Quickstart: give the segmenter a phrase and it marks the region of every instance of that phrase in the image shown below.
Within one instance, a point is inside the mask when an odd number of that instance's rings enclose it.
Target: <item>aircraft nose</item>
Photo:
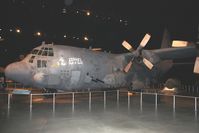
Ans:
[[[7,78],[15,81],[24,83],[26,80],[27,82],[27,80],[30,75],[30,73],[28,65],[24,62],[18,62],[10,64],[6,67],[5,72],[6,79]]]

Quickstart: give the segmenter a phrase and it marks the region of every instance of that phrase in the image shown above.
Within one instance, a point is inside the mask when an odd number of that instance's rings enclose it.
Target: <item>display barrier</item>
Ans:
[[[80,92],[74,92],[56,93],[43,93],[33,94],[29,94],[29,100],[30,114],[30,118],[32,118],[32,109],[34,105],[33,102],[33,98],[37,96],[51,96],[52,100],[52,107],[53,113],[55,113],[56,107],[56,97],[62,95],[71,95],[71,105],[72,111],[74,114],[75,108],[75,96],[79,94],[88,94],[88,105],[89,111],[90,113],[92,109],[92,105],[94,102],[92,103],[92,98],[95,96],[92,96],[92,94],[97,93],[102,93],[103,97],[103,106],[104,110],[106,110],[107,104],[107,93],[112,92],[110,93],[115,92],[116,94],[116,99],[117,107],[119,110],[120,102],[120,97],[123,92],[123,94],[125,93],[127,97],[127,102],[128,110],[130,109],[131,103],[130,104],[132,95],[129,95],[133,92],[126,91],[114,90],[110,91],[98,91]],[[148,95],[153,96],[154,96],[154,102],[155,110],[159,109],[158,108],[158,97],[160,96],[164,96],[171,97],[172,99],[172,107],[174,112],[176,108],[176,106],[177,98],[192,99],[194,100],[194,106],[193,108],[196,113],[195,113],[197,116],[198,106],[198,101],[199,97],[190,96],[174,95],[168,95],[157,93],[139,92],[141,93],[134,93],[139,96],[140,99],[139,104],[141,112],[143,109],[143,98]],[[13,95],[19,95],[17,94],[5,93],[1,93],[1,95],[7,95],[7,103],[8,113],[12,105],[11,104],[11,100]],[[26,95],[25,93],[24,95]]]
[[[53,110],[55,110],[56,99],[56,95],[64,95],[68,94],[72,95],[72,111],[74,111],[75,102],[74,104],[75,98],[75,94],[82,93],[88,93],[89,98],[88,96],[89,102],[88,100],[89,107],[89,111],[91,111],[92,97],[92,93],[103,93],[103,99],[104,109],[106,109],[106,103],[107,99],[106,94],[108,92],[115,92],[113,91],[91,91],[87,92],[76,92],[58,93],[44,93],[34,94],[30,94],[30,108],[32,108],[33,104],[32,100],[34,96],[44,96],[51,95],[53,100],[52,101],[53,106]],[[140,94],[140,107],[142,107],[143,103],[143,95],[154,95],[155,98],[154,103],[156,109],[158,106],[158,96],[168,96],[173,98],[173,109],[177,108],[176,107],[176,99],[177,97],[182,98],[187,98],[194,99],[194,111],[198,111],[198,107],[197,106],[199,97],[190,96],[176,95],[167,95],[158,93],[154,93],[140,92],[142,93],[137,93],[135,94]],[[127,91],[124,91],[116,90],[117,96],[116,94],[117,104],[117,108],[119,108],[120,92],[125,93],[127,93],[128,98],[128,109],[130,106],[130,101],[131,95],[128,94],[131,92]],[[0,94],[7,95],[7,105],[9,109],[11,105],[10,103],[12,94],[13,95],[21,95],[19,94],[14,94],[8,93],[10,94],[4,93],[2,93]],[[25,95],[27,94],[22,94]]]

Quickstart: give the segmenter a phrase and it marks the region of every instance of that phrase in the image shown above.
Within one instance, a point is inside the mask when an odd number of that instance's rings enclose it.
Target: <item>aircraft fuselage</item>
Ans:
[[[80,48],[58,45],[41,45],[33,50],[31,54],[27,55],[25,59],[19,62],[13,63],[9,65],[5,70],[10,72],[5,75],[11,79],[15,81],[20,82],[26,85],[29,85],[41,88],[50,88],[67,90],[76,89],[88,89],[107,88],[111,88],[124,87],[131,83],[127,79],[129,74],[124,73],[122,70],[126,62],[125,58],[122,54],[120,55],[112,54],[103,52],[93,51],[88,49]]]

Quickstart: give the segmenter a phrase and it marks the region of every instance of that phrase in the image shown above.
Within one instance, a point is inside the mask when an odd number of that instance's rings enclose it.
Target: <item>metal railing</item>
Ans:
[[[51,96],[52,100],[52,110],[53,114],[55,114],[56,108],[56,100],[57,96],[64,95],[70,95],[71,105],[72,113],[76,112],[75,111],[75,105],[76,107],[75,98],[76,98],[75,95],[84,93],[85,95],[87,92],[88,96],[88,109],[90,113],[92,109],[92,105],[95,103],[91,101],[94,98],[93,93],[100,93],[102,94],[103,102],[103,107],[104,111],[106,110],[107,106],[107,97],[108,99],[107,93],[110,93],[115,92],[116,95],[114,95],[116,100],[115,102],[117,103],[117,109],[121,108],[120,107],[120,97],[125,95],[126,97],[127,95],[127,107],[129,111],[131,107],[131,97],[133,97],[129,91],[113,90],[110,91],[98,91],[80,92],[74,92],[56,93],[45,93],[29,94],[29,105],[30,119],[32,119],[32,112],[34,104],[33,102],[33,98],[37,96]],[[174,95],[168,95],[157,93],[139,92],[141,93],[135,93],[136,96],[139,96],[139,102],[140,111],[143,111],[143,104],[144,104],[143,100],[146,94],[147,95],[154,96],[154,100],[155,110],[156,112],[158,108],[159,98],[157,97],[162,96],[172,97],[172,108],[174,113],[175,113],[177,97],[178,98],[193,99],[194,103],[194,105],[193,109],[195,113],[195,117],[197,120],[198,106],[198,101],[199,97],[190,96]],[[9,114],[11,106],[11,100],[13,95],[18,95],[20,94],[2,93],[0,94],[7,95],[7,102],[8,116],[9,118]]]
[[[36,96],[52,96],[52,99],[53,111],[55,111],[56,100],[56,96],[59,95],[71,95],[71,100],[72,112],[74,112],[75,108],[75,95],[79,93],[88,93],[88,99],[89,111],[91,111],[92,105],[92,93],[103,93],[103,105],[105,111],[107,104],[107,92],[115,92],[115,91],[95,91],[91,92],[91,91],[89,92],[75,92],[57,93],[46,93],[30,94],[30,103],[30,110],[32,110],[33,104],[33,97]],[[190,96],[174,95],[168,95],[156,93],[154,93],[140,92],[135,94],[139,94],[140,98],[140,108],[142,111],[143,101],[143,95],[154,95],[155,101],[154,99],[155,109],[159,108],[158,107],[158,96],[165,96],[172,97],[173,101],[172,106],[174,110],[176,107],[176,98],[185,98],[194,99],[194,111],[198,111],[198,101],[199,97]],[[124,91],[116,90],[116,100],[117,104],[117,108],[119,108],[120,96],[120,92],[125,93],[127,93],[127,100],[128,110],[130,107],[131,103],[131,95],[128,94],[131,92],[127,91]],[[7,105],[8,109],[10,108],[11,104],[11,99],[12,95],[17,95],[15,94],[0,93],[6,95],[7,95]]]

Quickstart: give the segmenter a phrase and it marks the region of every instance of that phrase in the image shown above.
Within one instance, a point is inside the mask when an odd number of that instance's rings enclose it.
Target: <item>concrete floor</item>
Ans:
[[[12,96],[10,109],[7,108],[7,95],[0,95],[0,133],[67,133],[65,132],[74,133],[129,133],[127,132],[134,133],[172,133],[198,133],[199,129],[198,113],[194,111],[194,99],[176,98],[176,107],[175,112],[172,107],[172,97],[168,97],[162,96],[158,97],[158,105],[156,110],[154,100],[154,96],[143,95],[143,100],[142,109],[140,106],[140,96],[138,95],[131,96],[129,106],[128,103],[128,99],[126,93],[120,93],[119,103],[117,103],[116,92],[108,92],[106,100],[106,105],[104,108],[103,93],[96,93],[92,94],[92,103],[89,111],[89,102],[88,94],[79,94],[75,95],[74,113],[71,103],[71,95],[66,95],[56,96],[56,105],[53,111],[52,98],[46,98],[42,96],[33,96],[33,103],[32,110],[30,110],[29,101],[30,96]]]

